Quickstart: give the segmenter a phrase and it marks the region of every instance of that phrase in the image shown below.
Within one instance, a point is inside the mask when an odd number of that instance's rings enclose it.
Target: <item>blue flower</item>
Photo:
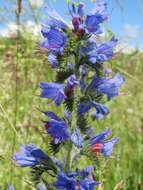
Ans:
[[[56,182],[54,183],[54,187],[55,186],[57,190],[76,190],[76,181],[73,176],[69,176],[61,171],[60,171]]]
[[[87,168],[82,171],[80,175],[81,175],[81,178],[79,182],[79,189],[82,190],[94,190],[95,186],[97,186],[101,183],[95,181],[93,178],[92,174],[94,169],[93,170],[93,166],[88,166]]]
[[[117,45],[117,41],[118,41],[115,37],[114,35],[109,42],[100,44],[98,45],[96,51],[95,50],[96,54],[96,58],[97,62],[100,62],[107,61],[113,57],[113,48]],[[93,52],[94,54],[94,51]]]
[[[106,13],[105,14],[106,7],[107,9],[107,4],[105,3],[95,3],[95,5],[93,9],[90,14],[91,15],[87,15],[85,22],[85,26],[87,29],[89,33],[93,33],[98,34],[102,33],[101,29],[100,28],[100,24],[104,22],[106,20],[107,20],[108,17]]]
[[[100,14],[104,14],[107,8],[107,3],[103,2],[98,3],[100,2],[96,2],[93,7],[91,13],[92,14],[98,14],[96,13]]]
[[[16,190],[16,189],[15,187],[14,189],[12,185],[8,185],[8,189],[11,190]]]
[[[18,163],[21,167],[25,167],[30,166],[30,167],[35,166],[41,162],[47,160],[48,158],[48,157],[41,149],[36,147],[32,144],[30,144],[26,146],[22,145],[20,145],[20,153],[16,153],[13,158],[14,160],[18,162]]]
[[[75,128],[73,134],[71,136],[71,140],[76,147],[81,148],[83,144],[83,137],[81,135],[79,130],[77,129],[79,128]]]
[[[58,64],[57,56],[55,54],[51,53],[48,55],[48,60],[51,64],[52,68],[55,68]]]
[[[47,131],[54,139],[54,144],[58,144],[66,140],[70,140],[70,137],[69,132],[68,132],[66,123],[63,121],[62,121],[51,120],[47,122],[48,128],[47,127]]]
[[[105,116],[107,116],[109,113],[109,109],[105,106],[102,104],[98,103],[94,101],[87,103],[83,103],[79,104],[78,109],[78,115],[85,114],[87,112],[93,107],[96,109],[95,114],[96,118],[100,120],[101,119]]]
[[[66,40],[66,35],[65,37],[64,33],[60,32],[58,29],[54,28],[49,29],[45,28],[44,27],[41,31],[42,34],[45,39],[46,37],[46,41],[44,41],[41,45],[42,48],[47,49],[51,52],[56,52],[60,54],[61,54],[65,46]]]
[[[43,98],[48,98],[53,100],[56,104],[58,106],[62,103],[63,99],[67,98],[66,97],[64,93],[64,86],[63,84],[53,83],[47,83],[49,82],[45,83],[41,82],[40,85],[40,86],[42,89],[41,95],[39,95]]]
[[[92,105],[95,107],[96,111],[94,113],[95,118],[98,118],[96,119],[101,120],[103,117],[108,115],[109,113],[109,109],[105,106],[102,104],[98,103],[94,101],[92,101]]]
[[[120,72],[119,72],[112,78],[105,78],[103,79],[104,80],[97,78],[96,74],[88,87],[88,89],[96,89],[96,91],[102,94],[106,94],[109,101],[112,97],[117,96],[118,96],[118,92],[121,85],[125,82],[125,78],[120,75]]]
[[[63,170],[60,170],[57,180],[54,184],[55,187],[59,190],[64,190],[62,189],[69,190],[94,190],[94,187],[100,184],[94,180],[92,175],[93,171],[93,167],[91,166],[90,166],[88,167],[82,171],[79,171],[77,168],[76,172],[70,172],[64,173]]]
[[[105,157],[107,157],[111,155],[113,150],[114,146],[120,139],[119,137],[114,137],[116,138],[113,138],[110,140],[103,143],[103,147],[101,152],[103,153]]]
[[[109,128],[106,128],[104,131],[96,135],[89,139],[89,147],[91,147],[91,151],[94,153],[99,153],[99,152],[103,153],[105,157],[107,157],[111,155],[115,144],[119,141],[119,137],[116,137],[106,141],[104,140],[111,134],[111,130],[110,132]]]
[[[46,8],[46,13],[47,13],[45,21],[45,25],[47,25],[47,27],[56,28],[67,29],[67,27],[66,23],[62,18],[56,11],[55,9],[49,9],[47,6]]]
[[[100,44],[97,44],[95,39],[91,39],[87,42],[87,46],[81,50],[81,55],[86,55],[86,56],[88,60],[89,61],[94,65],[99,63],[101,62],[102,64],[102,62],[110,60],[113,56],[113,49],[116,45],[117,43],[117,39],[113,36],[109,42]]]
[[[48,111],[46,112],[42,112],[50,118],[50,120],[45,122],[45,127],[48,133],[53,138],[54,144],[58,144],[65,141],[66,140],[70,140],[70,136],[68,131],[67,128],[67,124],[64,122],[66,121],[64,121],[54,114],[53,112]]]
[[[104,128],[106,129],[102,132],[96,135],[95,135],[89,139],[90,145],[96,144],[99,143],[103,143],[106,138],[111,134],[111,132],[109,128]]]
[[[104,16],[99,14],[94,14],[96,15],[87,15],[85,23],[87,29],[89,33],[94,33],[98,34],[102,33],[102,29],[101,31],[100,26],[99,24],[100,24],[106,20],[108,18]]]

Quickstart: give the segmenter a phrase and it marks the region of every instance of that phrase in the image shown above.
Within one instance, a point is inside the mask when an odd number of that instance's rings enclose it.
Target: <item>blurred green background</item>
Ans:
[[[54,72],[52,71],[45,58],[39,51],[38,46],[40,39],[39,35],[36,36],[31,33],[26,31],[24,34],[17,36],[13,35],[13,34],[7,37],[0,37],[0,189],[7,190],[8,183],[11,183],[16,186],[17,190],[28,190],[32,189],[30,182],[28,169],[21,169],[14,164],[12,160],[12,155],[18,148],[20,143],[25,144],[31,142],[46,150],[47,141],[45,131],[41,121],[42,117],[38,109],[48,109],[46,108],[58,111],[60,115],[62,113],[61,109],[56,107],[57,106],[46,105],[44,101],[40,99],[38,85],[40,81],[52,81],[54,78]],[[143,53],[138,49],[136,49],[129,54],[118,51],[114,59],[107,64],[112,66],[114,71],[120,71],[126,78],[126,82],[122,89],[124,96],[115,97],[109,105],[110,111],[110,116],[105,120],[101,122],[97,122],[93,123],[96,129],[102,131],[107,125],[111,128],[113,135],[120,137],[120,142],[115,147],[113,156],[108,160],[105,161],[103,167],[103,182],[99,189],[100,190],[143,190]],[[37,11],[36,7],[32,7],[33,14]]]

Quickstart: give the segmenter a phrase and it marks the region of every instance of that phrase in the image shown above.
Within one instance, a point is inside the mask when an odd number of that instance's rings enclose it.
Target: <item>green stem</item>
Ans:
[[[73,132],[74,127],[75,128],[77,116],[77,103],[75,97],[78,97],[78,92],[76,87],[74,90],[74,102],[72,116],[71,128],[71,132]],[[68,149],[67,153],[66,162],[65,170],[66,172],[70,170],[71,169],[72,161],[72,150],[73,146],[72,142],[68,142]],[[75,56],[75,68],[74,73],[77,79],[79,76],[79,69],[78,71],[79,67],[78,65],[79,63],[79,58],[80,42],[79,44],[78,42],[77,49]]]
[[[72,162],[71,164],[72,160],[72,142],[69,142],[68,150],[67,153],[66,162],[65,171],[68,172],[71,168],[71,166]]]

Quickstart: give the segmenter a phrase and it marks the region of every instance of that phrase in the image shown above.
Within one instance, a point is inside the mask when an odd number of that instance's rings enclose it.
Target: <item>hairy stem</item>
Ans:
[[[65,171],[68,172],[71,168],[72,162],[71,164],[72,160],[72,142],[70,142],[69,141],[67,154],[66,161]]]
[[[78,97],[78,90],[75,86],[74,91],[74,102],[72,114],[71,132],[73,132],[74,128],[76,127],[77,115],[77,103],[76,99],[77,100],[76,98]],[[66,160],[66,164],[65,168],[66,172],[70,170],[72,165],[72,150],[73,146],[72,142],[68,142],[68,148]],[[79,60],[79,56],[80,44],[79,42],[76,49],[77,49],[75,56],[75,66],[74,73],[77,79],[79,78],[79,66],[78,68]]]

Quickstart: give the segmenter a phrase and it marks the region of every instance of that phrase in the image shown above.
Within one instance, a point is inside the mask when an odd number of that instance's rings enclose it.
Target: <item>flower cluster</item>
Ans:
[[[94,187],[100,185],[97,181],[95,168],[96,164],[95,159],[92,160],[93,157],[108,157],[112,154],[114,146],[119,140],[119,137],[108,138],[112,131],[108,128],[96,135],[94,128],[90,126],[89,117],[99,120],[103,119],[109,115],[109,108],[105,105],[107,101],[111,101],[113,97],[118,96],[120,87],[124,83],[125,79],[119,72],[114,75],[113,70],[110,74],[103,62],[108,61],[113,57],[114,48],[117,43],[117,40],[114,35],[110,40],[102,43],[98,40],[103,31],[102,30],[102,23],[108,19],[109,15],[107,12],[107,4],[97,2],[90,13],[86,15],[84,4],[80,3],[78,5],[72,4],[71,9],[69,5],[69,12],[72,18],[71,24],[69,25],[64,21],[56,11],[47,9],[47,19],[41,31],[44,40],[41,43],[41,48],[44,49],[47,54],[47,61],[56,72],[56,78],[55,82],[41,82],[40,84],[41,92],[40,97],[52,102],[56,106],[64,105],[63,113],[59,113],[60,117],[50,110],[40,111],[47,117],[47,121],[43,121],[47,133],[47,137],[50,138],[50,145],[54,155],[60,153],[61,147],[65,152],[60,161],[59,161],[53,156],[45,153],[39,148],[32,144],[26,146],[20,145],[20,153],[16,153],[13,158],[22,167],[29,167],[37,174],[41,170],[37,188],[42,189],[55,189],[59,190],[63,189],[68,190],[94,190]],[[89,157],[94,165],[78,169],[75,163],[79,161],[81,156]],[[43,183],[41,175],[46,172],[53,177],[53,182],[47,180],[44,187],[39,186],[40,183]]]

